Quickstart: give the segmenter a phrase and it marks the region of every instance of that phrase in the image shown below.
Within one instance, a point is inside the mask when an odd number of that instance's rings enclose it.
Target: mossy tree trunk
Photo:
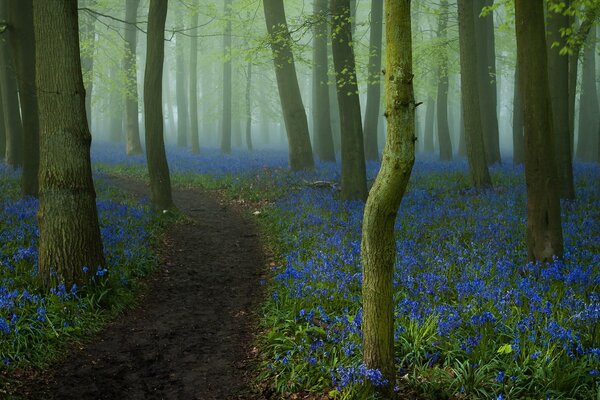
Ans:
[[[151,195],[151,201],[156,209],[168,209],[173,207],[169,169],[165,152],[163,134],[162,91],[162,83],[164,56],[164,32],[168,0],[150,0],[148,19],[147,52],[144,82],[144,104],[145,126],[146,155],[150,181]]]
[[[231,153],[232,131],[232,67],[231,52],[232,40],[231,36],[232,32],[232,0],[225,0],[224,7],[224,12],[227,20],[223,38],[224,38],[223,49],[224,54],[223,75],[223,110],[221,128],[221,152],[225,154]]]
[[[289,157],[290,166],[292,170],[304,170],[314,168],[314,162],[308,127],[307,119],[299,88],[291,45],[291,39],[286,20],[283,0],[264,0],[263,3],[267,29],[270,39],[270,43],[272,50],[278,88],[288,141]]]
[[[327,52],[328,11],[327,0],[314,0],[313,8],[316,21],[314,27],[313,52],[313,133],[316,153],[321,161],[335,161],[335,154],[332,129],[331,124],[331,114],[328,79],[328,50]]]
[[[468,162],[472,183],[475,188],[491,187],[492,183],[487,164],[483,135],[483,129],[480,106],[480,97],[476,51],[474,16],[472,3],[466,0],[458,0],[459,40],[461,76],[461,93]]]
[[[380,370],[388,381],[387,385],[378,388],[385,398],[392,398],[395,381],[394,355],[393,272],[396,255],[396,242],[394,230],[397,212],[408,183],[415,157],[415,132],[414,127],[415,106],[413,86],[410,0],[385,0],[386,59],[384,80],[386,105],[385,112],[387,120],[387,136],[380,169],[366,203],[362,229],[361,256],[363,268],[362,294],[363,298],[363,351],[364,363],[368,368]]]
[[[438,74],[437,101],[436,102],[437,108],[436,112],[437,120],[437,128],[439,144],[439,156],[440,160],[448,161],[452,159],[452,147],[448,122],[448,91],[449,87],[448,68],[448,58],[445,41],[447,40],[448,8],[448,4],[447,0],[441,0],[440,12],[438,22],[438,29],[437,36],[442,41],[442,45],[439,51],[440,63]]]
[[[567,55],[561,55],[559,51],[567,45],[565,37],[562,36],[561,31],[570,27],[569,17],[560,13],[548,11],[547,16],[547,32],[548,72],[550,79],[549,86],[552,105],[554,144],[554,151],[556,158],[557,176],[560,187],[560,197],[567,199],[575,199],[575,192],[573,178],[571,136],[569,124],[569,108],[568,104],[569,82],[568,78],[569,64],[569,59]],[[560,44],[555,47],[555,43]]]
[[[365,200],[367,196],[366,176],[361,115],[353,47],[349,0],[331,0],[332,30],[332,51],[333,57],[341,124],[341,157],[342,161],[341,184],[341,197],[345,200]]]
[[[563,246],[559,196],[555,165],[552,128],[552,109],[549,90],[543,0],[516,0],[515,4],[517,47],[517,60],[519,71],[519,83],[523,104],[525,143],[525,174],[527,190],[527,233],[528,257],[530,261],[550,262],[554,256],[562,258]]]
[[[68,285],[84,282],[87,278],[82,267],[88,267],[90,275],[100,266],[105,267],[97,213],[90,158],[91,137],[87,122],[85,108],[85,91],[81,72],[77,4],[77,0],[33,1],[33,16],[36,44],[36,82],[39,106],[40,140],[40,202],[38,217],[40,233],[39,248],[39,274],[42,284],[47,288],[54,283],[51,275],[54,270],[59,281],[63,281]]]
[[[137,24],[137,13],[140,0],[126,0],[126,15],[125,20],[129,23],[125,25],[125,53],[123,61],[123,68],[126,76],[125,115],[126,147],[126,151],[128,155],[133,155],[142,154],[139,129],[138,108],[137,61],[136,63],[137,46],[137,29],[133,24]]]
[[[370,31],[369,59],[368,70],[367,95],[364,126],[365,156],[367,160],[379,160],[377,134],[381,98],[381,52],[383,21],[383,2],[380,0],[371,0]]]
[[[199,17],[197,10],[193,10],[190,19],[190,64],[189,83],[190,127],[191,147],[192,153],[197,154],[199,153],[199,145],[198,112],[198,90],[197,67],[197,52],[198,44],[197,29]]]

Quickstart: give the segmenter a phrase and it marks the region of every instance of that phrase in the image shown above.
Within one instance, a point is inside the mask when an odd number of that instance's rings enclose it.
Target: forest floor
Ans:
[[[19,395],[27,399],[204,399],[259,399],[251,390],[251,367],[253,360],[253,335],[256,330],[256,311],[263,297],[260,281],[265,272],[265,258],[255,225],[240,208],[230,204],[214,193],[197,190],[173,189],[174,204],[188,217],[168,230],[158,250],[162,266],[149,280],[135,307],[112,322],[96,337],[72,350],[59,364],[23,383]],[[149,189],[139,181],[110,177],[111,183],[140,197],[149,196]]]

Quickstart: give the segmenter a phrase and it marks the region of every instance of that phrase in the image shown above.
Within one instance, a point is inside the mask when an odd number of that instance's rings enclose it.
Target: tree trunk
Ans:
[[[147,52],[144,82],[144,103],[146,155],[150,181],[151,195],[151,201],[156,209],[168,209],[173,207],[169,170],[165,152],[163,134],[162,95],[162,82],[164,55],[164,31],[168,0],[150,0],[148,19]]]
[[[251,95],[252,83],[252,60],[248,60],[246,79],[247,77],[246,87],[246,124],[245,131],[246,145],[248,150],[251,151],[253,150],[252,137],[252,99]]]
[[[547,22],[548,37],[547,41],[548,63],[548,72],[550,79],[549,86],[552,106],[553,124],[553,133],[554,153],[556,157],[557,175],[561,198],[575,200],[575,194],[572,169],[572,159],[571,136],[569,125],[569,108],[568,103],[569,83],[568,78],[569,62],[568,55],[560,55],[560,49],[566,46],[566,40],[561,34],[561,30],[570,27],[569,17],[562,14],[549,11]],[[558,42],[558,46],[553,45]]]
[[[365,156],[367,160],[378,160],[377,126],[379,118],[380,107],[381,55],[383,8],[383,2],[380,0],[372,0],[371,5],[370,35],[369,58],[366,108],[364,126]]]
[[[493,23],[493,12],[484,17],[480,17],[483,6],[491,6],[494,0],[475,0],[473,3],[473,17],[475,28],[475,33],[477,68],[477,73],[481,118],[486,156],[486,160],[490,165],[501,161],[499,146],[499,132],[497,114],[497,95],[496,78],[495,55],[495,43]]]
[[[39,105],[40,141],[40,202],[38,217],[40,234],[39,247],[39,276],[44,287],[48,288],[62,281],[69,287],[74,283],[81,284],[99,268],[105,266],[93,185],[90,156],[91,137],[86,119],[85,104],[85,92],[81,70],[76,0],[57,0],[52,2],[42,1],[33,1],[33,17],[36,45],[36,81]],[[84,271],[84,266],[89,270],[89,276]],[[51,278],[56,271],[57,279]]]
[[[370,192],[365,208],[362,230],[361,257],[363,269],[362,295],[363,299],[363,356],[366,367],[370,369],[379,369],[389,384],[377,389],[386,398],[392,398],[395,381],[394,352],[393,273],[396,256],[396,240],[394,230],[397,212],[408,183],[415,157],[415,132],[414,127],[415,105],[413,89],[411,25],[410,16],[410,0],[385,0],[386,54],[385,79],[386,117],[388,122],[386,142],[382,158],[381,168]]]
[[[356,74],[354,53],[352,45],[352,40],[350,10],[350,0],[331,0],[332,30],[332,51],[336,76],[337,96],[340,109],[341,131],[341,157],[342,161],[341,184],[341,196],[343,200],[366,200],[367,195],[366,176],[361,115]]]
[[[291,39],[286,22],[283,0],[264,0],[263,3],[266,22],[271,44],[279,93],[288,141],[290,167],[294,170],[304,170],[314,168],[314,164],[306,114],[300,93],[293,56],[290,43]]]
[[[551,107],[548,80],[543,0],[516,0],[515,9],[515,18],[517,42],[517,59],[519,71],[519,82],[523,104],[525,140],[525,174],[527,190],[527,233],[528,257],[530,261],[551,262],[554,256],[562,258],[563,246],[560,209],[553,144]]]
[[[22,165],[23,155],[23,137],[22,124],[20,114],[18,92],[14,61],[12,52],[8,44],[11,40],[12,31],[9,29],[2,34],[4,40],[0,40],[0,87],[2,99],[2,105],[5,117],[6,143],[5,160],[7,164],[15,168]],[[0,19],[8,21],[7,5],[7,1],[0,1]]]
[[[514,84],[513,111],[512,130],[513,128],[513,164],[522,164],[525,160],[525,147],[523,125],[523,107],[519,85],[519,70],[518,65],[515,67]]]
[[[198,97],[197,62],[198,32],[196,28],[198,25],[198,12],[194,10],[191,17],[190,26],[191,30],[189,35],[193,35],[190,40],[190,73],[189,92],[190,114],[190,129],[192,153],[199,154],[198,110]]]
[[[82,71],[86,93],[86,99],[85,101],[88,124],[91,130],[92,122],[92,107],[93,77],[93,72],[95,45],[95,18],[84,11],[81,16],[80,33],[80,37],[83,49],[81,56]],[[94,3],[94,0],[80,0],[81,6],[88,7]]]
[[[168,115],[168,128],[164,135],[169,136],[170,133],[171,136],[176,136],[177,129],[175,120],[174,105],[173,97],[171,89],[171,79],[169,78],[168,67],[163,72],[163,87],[164,93],[163,97],[165,105]]]
[[[176,91],[177,115],[177,147],[188,147],[188,126],[189,120],[186,87],[186,81],[184,49],[184,37],[181,33],[176,36]]]
[[[434,129],[435,107],[435,103],[432,97],[428,95],[426,106],[425,122],[424,131],[424,149],[425,153],[433,153],[434,149]]]
[[[321,161],[335,161],[335,153],[332,134],[330,102],[328,80],[327,28],[327,0],[314,0],[314,13],[317,20],[314,26],[313,59],[313,134],[317,155]]]
[[[10,40],[14,56],[21,109],[21,114],[23,130],[23,149],[22,192],[23,196],[38,196],[39,144],[39,131],[37,98],[35,87],[35,43],[33,27],[33,11],[32,0],[9,0],[9,17],[11,33]]]
[[[140,141],[138,111],[137,61],[136,63],[137,45],[137,29],[133,24],[137,23],[137,12],[140,0],[126,0],[126,21],[129,23],[125,25],[125,53],[123,61],[123,69],[126,75],[125,118],[125,127],[127,142],[126,149],[127,155],[133,155],[142,154],[142,150]]]
[[[597,140],[598,120],[597,116],[598,110],[598,101],[595,72],[596,68],[595,63],[595,50],[596,28],[592,27],[589,33],[588,38],[584,47],[584,55],[582,65],[582,73],[581,82],[579,119],[577,149],[577,158],[582,161],[591,162],[596,160],[597,150]]]
[[[225,61],[223,65],[223,108],[221,138],[221,152],[225,154],[231,154],[232,128],[232,79],[231,42],[232,25],[231,21],[232,17],[232,0],[225,0],[224,10],[227,20],[224,35],[224,46],[223,48]]]
[[[112,142],[117,143],[123,143],[124,139],[123,130],[123,98],[121,88],[115,83],[121,80],[120,74],[121,72],[118,63],[110,68],[110,78],[113,83],[108,97],[109,101],[108,107],[109,113],[109,135]]]
[[[488,170],[483,137],[480,106],[480,95],[477,71],[477,55],[476,51],[474,18],[472,5],[466,0],[458,0],[459,39],[460,51],[461,81],[461,93],[468,162],[472,183],[475,188],[483,188],[492,186],[491,178]]]
[[[437,107],[436,113],[437,119],[437,126],[439,145],[439,159],[445,161],[452,160],[452,147],[448,122],[448,90],[449,86],[448,71],[448,59],[445,42],[441,47],[439,55],[440,59],[440,65],[438,73],[438,78],[437,99],[436,103]],[[438,37],[444,41],[447,39],[448,8],[448,4],[447,0],[441,0],[441,5],[438,26]]]
[[[461,157],[467,157],[466,140],[465,127],[464,122],[464,118],[462,102],[462,97],[459,101],[459,126],[458,124],[459,132],[459,142],[458,155]]]
[[[0,97],[0,161],[3,161],[5,159],[6,149],[6,133],[4,113],[4,108],[1,103],[1,95]],[[0,64],[0,74],[2,73],[1,71],[2,67]],[[0,88],[0,92],[1,94],[1,90]]]

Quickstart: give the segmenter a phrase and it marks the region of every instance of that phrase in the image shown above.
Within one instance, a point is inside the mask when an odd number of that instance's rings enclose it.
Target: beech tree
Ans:
[[[188,90],[186,86],[185,50],[185,44],[184,35],[180,33],[176,35],[176,90],[177,116],[177,145],[180,147],[188,147],[188,134],[189,122],[187,94]],[[177,16],[183,21],[183,15]]]
[[[598,141],[597,133],[598,131],[598,116],[599,104],[596,83],[596,64],[595,60],[596,56],[596,28],[595,26],[590,29],[588,39],[584,47],[583,55],[579,118],[576,155],[579,160],[590,162],[596,161]]]
[[[52,284],[51,272],[56,272],[59,281],[63,281],[68,285],[83,282],[86,277],[84,266],[92,275],[97,267],[105,265],[98,221],[90,158],[91,137],[87,122],[85,108],[85,92],[81,71],[77,7],[77,0],[33,1],[33,16],[35,37],[36,83],[39,108],[40,143],[40,202],[38,217],[40,234],[39,243],[39,275],[43,286],[48,287]]]
[[[363,305],[363,358],[367,368],[380,370],[388,384],[377,389],[386,398],[392,398],[395,381],[394,355],[393,272],[396,256],[396,242],[394,230],[397,212],[408,183],[415,157],[415,103],[413,89],[411,25],[410,0],[385,0],[386,59],[384,80],[385,84],[385,115],[387,119],[387,136],[382,158],[382,164],[366,202],[362,230],[361,254],[363,273],[362,289]]]
[[[530,261],[550,262],[554,256],[562,258],[563,248],[560,208],[554,156],[551,106],[549,93],[543,0],[516,0],[515,8],[517,45],[517,60],[519,72],[519,83],[523,104],[525,144],[525,175],[527,190],[527,233],[528,255]]]
[[[291,45],[291,39],[286,20],[283,0],[264,0],[263,3],[267,29],[270,39],[270,43],[272,50],[279,94],[288,139],[289,161],[291,169],[296,170],[310,169],[314,168],[314,164],[306,114],[300,93]]]
[[[139,130],[138,109],[137,64],[136,60],[137,46],[137,30],[135,25],[137,22],[137,12],[140,0],[128,0],[126,1],[125,34],[125,53],[123,61],[123,67],[124,71],[127,76],[127,85],[125,97],[125,117],[126,143],[126,151],[128,155],[134,155],[142,153]]]
[[[198,83],[197,78],[197,60],[198,34],[197,29],[199,17],[198,16],[198,10],[193,10],[190,19],[190,32],[191,36],[190,41],[190,51],[189,98],[189,104],[191,147],[192,153],[196,154],[199,153],[198,120],[198,92],[197,87]]]
[[[341,180],[342,200],[365,200],[367,196],[366,175],[360,103],[359,101],[354,54],[352,43],[352,30],[349,0],[331,0],[332,30],[332,51],[336,78],[337,94],[341,127],[341,149],[342,167]]]
[[[144,103],[146,154],[151,190],[151,200],[154,206],[159,209],[168,209],[173,207],[169,169],[165,152],[163,134],[162,91],[162,83],[164,56],[164,32],[168,0],[150,0],[148,19],[147,50],[144,84]]]
[[[437,98],[436,105],[437,127],[439,146],[439,156],[440,160],[452,160],[452,147],[448,122],[448,91],[449,87],[448,72],[448,57],[445,45],[440,47],[440,64],[438,72],[438,77]],[[440,13],[438,19],[438,28],[437,37],[443,40],[447,40],[448,10],[448,4],[447,0],[441,0],[441,4]]]
[[[472,4],[466,0],[458,0],[459,39],[460,51],[461,83],[461,93],[466,144],[469,167],[472,183],[475,188],[483,188],[493,186],[487,164],[483,136],[483,130],[480,107],[480,95],[477,71],[477,65],[474,18]]]
[[[231,153],[232,129],[232,82],[231,39],[232,23],[231,18],[232,14],[232,0],[225,0],[224,5],[224,13],[227,20],[223,37],[223,55],[224,59],[223,70],[223,109],[221,131],[221,152],[227,154]]]

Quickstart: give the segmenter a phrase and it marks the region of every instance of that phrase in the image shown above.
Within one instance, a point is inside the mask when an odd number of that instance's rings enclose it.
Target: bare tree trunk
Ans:
[[[427,153],[433,153],[434,149],[434,129],[435,107],[435,103],[432,97],[428,96],[426,104],[425,124],[424,131],[424,151]]]
[[[246,85],[246,127],[245,131],[246,145],[248,150],[251,151],[253,150],[252,137],[252,99],[251,95],[252,83],[252,60],[248,61],[246,76],[247,80]]]
[[[197,88],[198,84],[197,75],[197,62],[198,32],[196,28],[198,25],[198,12],[194,11],[191,17],[190,26],[191,30],[189,35],[192,35],[190,42],[190,73],[189,92],[190,114],[190,129],[192,153],[197,154],[199,153],[198,111],[198,92]]]
[[[62,281],[69,287],[74,283],[81,284],[96,272],[97,268],[105,266],[93,185],[90,156],[91,137],[86,119],[85,104],[85,95],[80,62],[79,35],[76,0],[33,1],[33,17],[36,45],[36,82],[39,105],[40,141],[40,202],[38,217],[40,233],[39,254],[39,276],[45,288]],[[53,271],[58,276],[52,279]]]
[[[184,51],[185,47],[184,42],[184,36],[180,34],[176,36],[176,91],[177,115],[177,146],[182,147],[188,147],[188,125],[189,121],[187,96],[186,89],[186,76]],[[180,17],[183,18],[182,14]]]
[[[162,93],[162,83],[164,56],[164,31],[168,0],[150,0],[148,19],[147,52],[144,82],[144,95],[146,155],[150,181],[151,195],[151,201],[156,209],[168,209],[173,207],[169,169],[165,152],[163,134]]]
[[[518,65],[515,67],[514,84],[513,113],[512,127],[513,129],[513,164],[522,164],[525,160],[525,149],[523,119],[523,107],[519,85],[519,70]]]
[[[584,49],[584,55],[582,65],[582,71],[580,101],[577,153],[577,158],[583,161],[591,162],[596,160],[597,151],[596,148],[598,144],[596,138],[598,118],[598,100],[596,82],[595,48],[596,28],[592,27],[589,33]]]
[[[290,43],[291,39],[287,25],[283,3],[283,0],[264,0],[263,2],[266,22],[271,44],[281,104],[288,141],[290,167],[294,170],[314,169],[314,164],[306,114],[300,93],[293,56]]]
[[[316,152],[321,161],[335,161],[335,153],[332,134],[330,101],[328,80],[327,23],[327,15],[328,11],[327,0],[313,0],[315,17],[318,19],[314,26],[313,59],[313,134]]]
[[[448,123],[448,90],[449,86],[448,71],[448,58],[445,46],[445,43],[440,50],[440,67],[438,73],[438,78],[437,99],[436,103],[437,107],[436,113],[437,119],[437,126],[439,145],[439,159],[445,161],[452,160],[452,147]],[[448,4],[447,0],[441,0],[441,4],[438,27],[438,38],[446,41],[447,35],[448,11]]]
[[[475,188],[483,188],[492,186],[491,178],[488,170],[483,137],[480,106],[480,95],[477,71],[477,65],[474,18],[472,5],[465,0],[458,0],[458,9],[461,79],[461,93],[467,150],[467,154],[472,183]]]
[[[388,122],[386,142],[382,159],[382,164],[366,203],[362,228],[361,257],[363,269],[362,295],[363,299],[363,357],[366,368],[379,370],[388,383],[382,387],[375,388],[385,399],[393,398],[393,388],[396,381],[394,362],[393,272],[396,256],[396,239],[394,229],[398,209],[408,184],[415,157],[415,132],[414,127],[415,105],[413,89],[411,24],[410,15],[410,0],[385,0],[386,53],[385,84],[386,107],[385,114]]]
[[[560,208],[555,164],[552,129],[552,110],[548,85],[547,59],[545,37],[543,0],[516,0],[515,8],[516,14],[517,58],[519,73],[519,82],[523,104],[525,139],[525,174],[527,190],[527,233],[528,257],[530,261],[551,262],[554,256],[562,258],[563,248]]]
[[[95,18],[83,11],[81,15],[80,32],[80,39],[83,44],[83,51],[81,57],[82,71],[86,93],[86,102],[85,100],[87,118],[90,129],[92,125],[92,104],[93,80],[94,53],[95,51]],[[79,2],[82,7],[88,7],[94,4],[95,0],[80,0]]]
[[[222,120],[221,143],[221,152],[227,154],[231,153],[232,127],[232,72],[231,49],[231,35],[232,27],[231,23],[232,13],[231,9],[232,5],[232,0],[225,0],[224,6],[224,10],[227,20],[224,35],[224,57],[225,61],[223,67],[223,113]]]
[[[365,156],[367,160],[378,160],[377,126],[379,118],[381,95],[380,85],[381,79],[381,52],[383,21],[383,2],[380,0],[371,0],[370,38],[369,57],[366,108],[364,126]]]
[[[131,25],[137,23],[137,12],[140,0],[126,0],[126,15],[125,20],[130,24],[125,26],[125,53],[123,61],[123,68],[127,78],[125,102],[125,126],[127,142],[126,151],[128,155],[142,154],[139,129],[137,70],[136,53],[137,55],[137,30],[135,26]]]
[[[341,197],[345,200],[365,200],[367,196],[366,177],[361,114],[355,66],[355,59],[352,44],[350,9],[350,0],[331,0],[331,13],[333,17],[332,34],[332,50],[337,85],[337,95],[340,108],[340,116],[342,133],[341,140],[342,150]]]

